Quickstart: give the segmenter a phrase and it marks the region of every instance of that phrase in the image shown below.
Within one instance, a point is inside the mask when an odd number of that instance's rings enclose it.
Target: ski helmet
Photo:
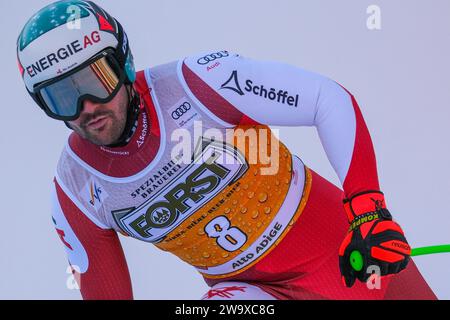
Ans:
[[[92,1],[72,0],[65,0],[55,2],[45,7],[32,16],[25,25],[17,40],[17,52],[19,69],[27,90],[34,100],[50,117],[60,120],[68,121],[76,119],[80,114],[82,107],[82,103],[86,98],[99,103],[106,103],[113,99],[123,84],[132,84],[136,78],[133,59],[127,36],[119,22]]]

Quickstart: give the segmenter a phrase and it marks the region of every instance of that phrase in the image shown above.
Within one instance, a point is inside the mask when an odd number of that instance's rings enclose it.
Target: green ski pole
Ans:
[[[445,245],[441,245],[422,247],[415,248],[411,250],[411,256],[416,256],[433,254],[444,253],[450,253],[450,243]],[[361,271],[364,265],[363,258],[361,254],[357,249],[351,252],[349,259],[350,259],[350,263],[352,267],[355,271]]]

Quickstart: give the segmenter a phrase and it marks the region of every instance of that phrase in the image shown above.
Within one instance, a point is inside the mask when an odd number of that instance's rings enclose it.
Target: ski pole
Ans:
[[[439,245],[415,248],[411,250],[411,256],[415,256],[432,254],[445,253],[450,253],[450,243],[445,245]],[[350,263],[352,267],[355,271],[361,271],[364,265],[363,258],[361,254],[357,249],[351,252],[349,259],[350,259]]]

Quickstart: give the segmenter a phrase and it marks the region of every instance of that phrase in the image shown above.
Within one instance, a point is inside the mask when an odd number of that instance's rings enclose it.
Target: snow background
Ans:
[[[282,1],[269,0],[223,1],[189,0],[114,1],[98,0],[99,4],[120,21],[128,33],[138,70],[178,59],[197,52],[213,49],[227,49],[255,59],[284,61],[331,77],[349,89],[357,98],[372,136],[376,151],[381,186],[386,195],[388,207],[403,227],[412,247],[450,243],[450,211],[447,206],[450,192],[450,105],[450,2],[446,0],[425,1],[411,0],[387,1],[348,0]],[[67,289],[67,263],[64,250],[51,221],[49,196],[52,179],[58,158],[69,132],[62,123],[48,119],[26,93],[17,68],[15,52],[16,39],[24,24],[31,15],[49,2],[41,0],[25,1],[0,0],[2,38],[0,92],[2,99],[0,110],[0,192],[2,209],[0,213],[0,299],[80,299],[79,291]],[[174,256],[160,251],[147,243],[122,238],[133,282],[135,299],[198,299],[208,290],[198,272]],[[282,128],[280,134],[282,140],[314,170],[339,185],[337,177],[327,159],[314,128]],[[450,253],[413,258],[440,299],[450,299]],[[381,30],[369,30],[366,25],[368,5],[378,5],[381,9]]]

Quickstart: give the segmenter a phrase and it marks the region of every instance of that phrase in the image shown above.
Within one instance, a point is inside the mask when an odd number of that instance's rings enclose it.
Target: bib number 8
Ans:
[[[231,252],[235,251],[239,249],[246,243],[247,239],[246,234],[242,232],[239,228],[235,227],[231,227],[231,224],[227,217],[223,216],[219,216],[209,222],[205,227],[205,233],[211,238],[216,238],[217,244],[222,248],[227,251]]]

